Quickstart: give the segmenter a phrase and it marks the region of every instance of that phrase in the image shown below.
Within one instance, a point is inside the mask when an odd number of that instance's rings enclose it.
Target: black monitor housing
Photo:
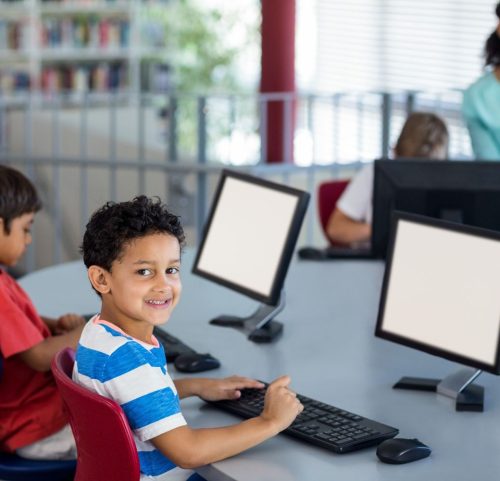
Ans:
[[[250,297],[261,303],[256,312],[245,318],[224,315],[211,320],[212,324],[236,328],[246,334],[250,340],[257,342],[271,342],[282,332],[283,324],[272,319],[284,308],[285,302],[283,287],[290,262],[308,205],[310,195],[303,191],[248,175],[223,169],[217,188],[192,271],[198,275]]]
[[[391,211],[398,210],[495,230],[500,230],[500,218],[498,207],[500,203],[500,162],[476,161],[449,161],[405,159],[389,160],[375,160],[373,203],[372,253],[374,257],[385,258],[388,245]]]
[[[500,298],[498,294],[500,282],[500,233],[478,228],[396,211],[392,217],[392,228],[375,334],[376,336],[462,364],[468,367],[444,379],[403,378],[393,387],[397,388],[433,391],[456,399],[456,410],[483,411],[484,388],[472,383],[482,371],[500,375]]]

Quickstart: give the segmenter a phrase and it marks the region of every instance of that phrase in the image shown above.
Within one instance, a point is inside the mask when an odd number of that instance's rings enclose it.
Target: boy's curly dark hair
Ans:
[[[0,165],[0,217],[4,222],[4,232],[9,235],[12,220],[25,214],[30,213],[35,213],[41,209],[42,203],[34,186],[28,178],[19,171],[5,165]]]
[[[179,242],[180,247],[183,247],[185,239],[184,233],[179,217],[169,212],[159,198],[153,199],[142,194],[131,201],[118,203],[108,202],[94,213],[88,222],[80,250],[83,255],[83,259],[86,266],[96,265],[110,271],[113,262],[120,258],[124,248],[129,242],[153,233],[164,233],[174,236]]]

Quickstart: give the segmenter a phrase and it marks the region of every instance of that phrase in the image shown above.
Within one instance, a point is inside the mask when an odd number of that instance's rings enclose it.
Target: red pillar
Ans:
[[[295,93],[295,0],[262,0],[262,24],[261,31],[262,41],[261,79],[260,92],[265,93]],[[282,100],[263,103],[264,109],[267,104],[267,124],[265,129],[267,136],[265,148],[265,161],[272,163],[288,161],[293,163],[293,142],[295,102],[291,101],[287,102]]]

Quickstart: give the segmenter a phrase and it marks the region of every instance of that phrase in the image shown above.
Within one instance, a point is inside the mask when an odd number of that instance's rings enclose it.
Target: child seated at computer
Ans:
[[[289,388],[290,380],[287,375],[279,378],[267,388],[264,410],[259,416],[232,426],[210,429],[194,429],[188,426],[181,412],[179,399],[197,395],[206,400],[237,399],[244,388],[264,388],[261,383],[247,378],[234,376],[224,379],[195,378],[172,380],[167,371],[165,353],[153,335],[153,328],[166,322],[179,301],[181,290],[181,250],[184,240],[184,233],[178,217],[169,212],[160,201],[140,196],[129,202],[108,203],[93,214],[87,226],[81,249],[91,284],[102,300],[101,312],[85,326],[77,351],[73,377],[78,383],[99,394],[115,400],[121,405],[132,429],[139,456],[142,479],[187,479],[191,469],[235,455],[262,442],[288,427],[304,407]]]
[[[371,234],[373,186],[374,171],[373,164],[369,164],[362,169],[349,184],[338,201],[328,221],[327,232],[329,239],[334,243],[354,246],[365,244],[370,240]],[[433,113],[421,112],[414,112],[408,116],[403,127],[394,149],[394,158],[414,158],[443,160],[447,158],[449,137],[446,125],[442,119]]]
[[[0,451],[15,452],[24,457],[38,459],[71,459],[76,457],[75,444],[63,407],[62,400],[58,392],[50,370],[51,360],[58,351],[66,347],[76,348],[84,322],[83,318],[74,314],[68,314],[55,319],[40,317],[28,296],[14,279],[5,270],[0,269],[0,383]],[[34,186],[22,173],[12,168],[0,165],[0,265],[11,267],[17,264],[31,240],[31,228],[35,214],[42,206]]]

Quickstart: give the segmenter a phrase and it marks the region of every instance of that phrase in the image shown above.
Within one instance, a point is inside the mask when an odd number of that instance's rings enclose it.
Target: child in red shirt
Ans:
[[[6,271],[0,268],[0,451],[17,452],[22,456],[33,458],[63,459],[76,457],[75,443],[63,412],[62,403],[50,370],[50,364],[55,353],[66,347],[76,348],[85,320],[76,314],[67,314],[56,319],[42,318],[37,312],[26,293]],[[0,265],[13,266],[19,261],[31,239],[30,229],[36,212],[42,207],[34,186],[24,175],[14,169],[0,165]]]

